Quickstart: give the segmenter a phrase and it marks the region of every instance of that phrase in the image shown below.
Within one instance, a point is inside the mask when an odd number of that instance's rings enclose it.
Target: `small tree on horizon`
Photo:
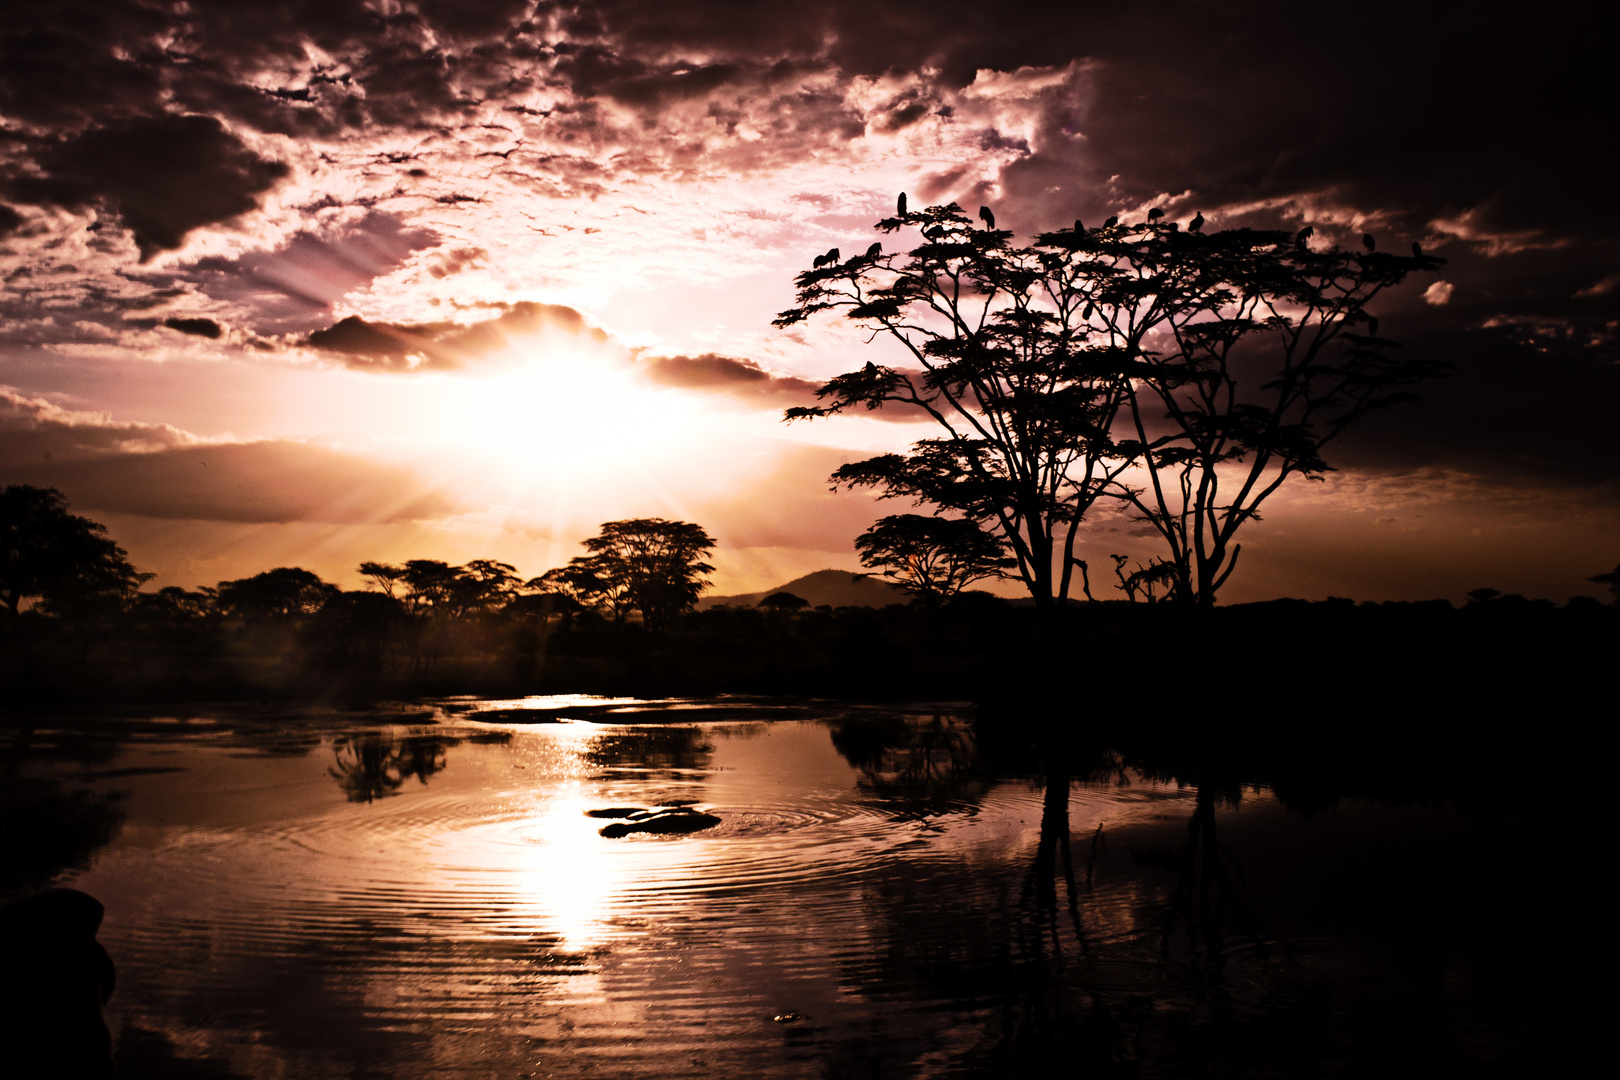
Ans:
[[[968,585],[981,580],[1005,577],[1015,565],[1004,542],[970,520],[908,514],[887,516],[878,521],[855,541],[861,564],[875,571],[871,575],[891,581],[931,608],[937,608],[949,602]]]
[[[715,568],[702,559],[714,546],[714,541],[699,525],[656,518],[604,522],[598,535],[582,542],[589,554],[571,559],[568,564],[526,582],[524,588],[560,592],[586,607],[605,608],[619,627],[631,610],[639,610],[648,630],[661,631],[674,616],[693,607],[708,583],[703,579]]]

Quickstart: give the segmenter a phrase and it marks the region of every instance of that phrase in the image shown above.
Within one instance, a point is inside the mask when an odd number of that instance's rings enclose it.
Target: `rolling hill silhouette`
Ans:
[[[848,571],[825,569],[808,574],[772,589],[754,593],[705,597],[698,601],[697,610],[704,610],[724,604],[734,607],[753,606],[766,597],[779,592],[786,592],[804,598],[812,607],[827,605],[835,607],[850,606],[883,607],[889,604],[907,604],[911,598],[905,591],[885,583],[860,576]]]

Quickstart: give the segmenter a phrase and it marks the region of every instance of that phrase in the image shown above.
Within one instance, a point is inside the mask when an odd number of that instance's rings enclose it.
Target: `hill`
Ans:
[[[846,606],[883,607],[889,604],[906,604],[912,599],[905,591],[888,584],[860,576],[847,571],[824,569],[798,578],[772,589],[755,593],[704,597],[697,602],[697,610],[704,610],[724,604],[734,607],[753,606],[766,597],[779,592],[787,592],[805,599],[813,607],[828,605],[836,608]]]

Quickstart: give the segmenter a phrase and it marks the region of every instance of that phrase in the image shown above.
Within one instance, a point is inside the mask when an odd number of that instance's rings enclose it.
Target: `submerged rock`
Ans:
[[[661,835],[674,835],[691,833],[714,827],[721,822],[719,817],[684,806],[676,806],[643,810],[628,810],[624,808],[587,812],[592,816],[625,818],[599,830],[600,835],[609,838],[617,838],[637,833]]]

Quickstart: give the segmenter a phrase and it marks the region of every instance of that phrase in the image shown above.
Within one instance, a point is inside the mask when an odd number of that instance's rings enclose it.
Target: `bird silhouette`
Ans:
[[[829,264],[837,263],[840,258],[839,248],[834,247],[827,252],[825,256],[825,261]]]
[[[1369,252],[1375,251],[1376,241],[1372,234],[1368,233],[1364,233],[1362,239],[1365,249]]]
[[[1104,228],[1111,228],[1118,224],[1118,215],[1114,216],[1111,216],[1105,221]]]
[[[1080,219],[1077,218],[1074,223],[1074,232],[1081,233],[1085,231],[1084,227]]]
[[[1154,221],[1164,216],[1164,210],[1156,207],[1149,210],[1147,216],[1149,221]]]
[[[1423,253],[1419,242],[1415,241],[1412,244],[1412,250],[1414,257],[1423,258]]]
[[[813,268],[818,269],[825,265],[827,261],[826,256],[822,255],[814,256],[813,263]]]
[[[1198,232],[1202,227],[1205,220],[1200,211],[1188,225],[1188,232]]]
[[[995,227],[995,219],[993,214],[989,207],[982,205],[979,211],[979,216],[985,224],[987,228],[993,230]]]
[[[907,212],[907,197],[905,192],[899,194],[897,202],[897,216],[904,216]]]
[[[1374,336],[1376,336],[1378,332],[1379,320],[1375,317],[1369,317],[1369,333]]]
[[[868,249],[866,253],[866,257],[871,258],[878,256],[881,252],[881,242],[874,242]]]
[[[1296,234],[1295,242],[1297,247],[1303,250],[1306,245],[1306,241],[1314,234],[1314,226],[1307,225]]]

